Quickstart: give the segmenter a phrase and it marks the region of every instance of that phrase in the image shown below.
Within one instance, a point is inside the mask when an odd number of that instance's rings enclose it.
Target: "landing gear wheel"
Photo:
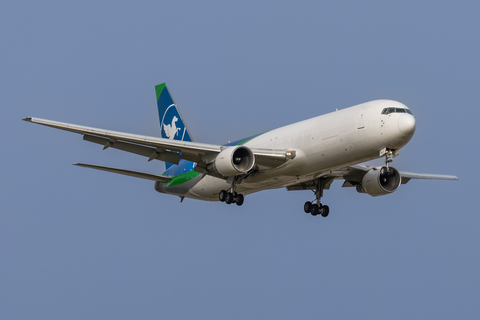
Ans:
[[[219,195],[219,199],[221,202],[225,202],[227,193],[225,190],[221,190],[223,191],[220,191]]]
[[[228,204],[230,204],[234,202],[234,197],[233,193],[228,192],[226,195],[225,202]]]
[[[312,203],[309,201],[307,201],[304,205],[304,209],[305,213],[311,213],[312,209]]]
[[[321,212],[319,212],[320,210],[319,206],[317,204],[313,204],[311,210],[311,215],[314,216],[318,215]]]
[[[237,194],[236,199],[236,203],[239,207],[240,206],[244,203],[244,196],[241,194]]]
[[[321,210],[320,208],[320,212],[322,216],[323,217],[327,217],[329,213],[329,208],[326,204],[325,206],[322,206]]]

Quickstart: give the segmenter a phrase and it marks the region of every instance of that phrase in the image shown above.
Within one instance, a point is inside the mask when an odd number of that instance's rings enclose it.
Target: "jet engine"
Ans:
[[[366,193],[372,196],[379,196],[388,194],[393,192],[397,190],[401,183],[401,178],[400,174],[396,168],[390,167],[382,166],[384,167],[377,167],[370,170],[363,176],[361,183],[356,186],[357,191],[360,193]]]
[[[218,154],[213,163],[210,164],[207,169],[215,172],[220,174],[225,177],[238,175],[246,173],[252,169],[255,163],[255,158],[253,152],[248,148],[244,146],[237,146],[231,147],[225,149]]]

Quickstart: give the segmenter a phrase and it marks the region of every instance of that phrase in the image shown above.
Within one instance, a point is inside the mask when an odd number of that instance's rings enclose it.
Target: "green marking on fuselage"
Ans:
[[[235,144],[236,146],[241,145],[242,145],[247,142],[260,135],[262,134],[258,134],[254,136],[253,136],[239,142],[240,143]]]
[[[157,100],[155,101],[158,101],[161,94],[163,90],[166,86],[166,85],[167,84],[164,83],[160,84],[156,86],[155,85],[156,94],[156,98]]]
[[[192,171],[187,172],[179,175],[173,176],[171,180],[168,182],[162,184],[166,187],[171,187],[179,185],[184,183],[198,176],[201,173],[192,170]]]

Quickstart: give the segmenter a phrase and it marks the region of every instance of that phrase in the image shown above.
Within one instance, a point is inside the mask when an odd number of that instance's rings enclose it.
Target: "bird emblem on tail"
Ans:
[[[176,136],[181,129],[176,127],[176,123],[178,120],[178,119],[175,115],[172,120],[172,123],[167,125],[164,122],[163,124],[163,128],[166,135],[170,140],[173,140],[175,136]]]

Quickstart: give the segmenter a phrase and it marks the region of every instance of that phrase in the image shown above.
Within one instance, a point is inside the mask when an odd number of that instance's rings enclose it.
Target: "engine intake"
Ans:
[[[362,182],[355,187],[359,193],[366,193],[372,196],[379,196],[388,194],[393,192],[397,190],[401,183],[401,178],[400,174],[396,168],[390,167],[383,166],[371,169],[362,177]]]
[[[255,163],[255,158],[253,152],[248,148],[244,146],[236,146],[227,148],[218,154],[213,163],[210,164],[207,169],[215,172],[220,174],[225,177],[238,175],[246,173],[252,169]]]

